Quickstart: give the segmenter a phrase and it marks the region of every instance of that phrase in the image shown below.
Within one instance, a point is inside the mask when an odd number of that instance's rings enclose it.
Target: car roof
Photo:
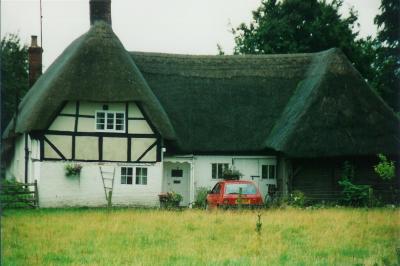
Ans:
[[[222,180],[224,181],[220,181],[220,183],[229,184],[255,184],[251,181],[247,180]]]

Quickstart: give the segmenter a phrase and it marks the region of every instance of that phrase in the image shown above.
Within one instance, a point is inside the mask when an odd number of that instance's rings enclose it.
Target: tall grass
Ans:
[[[119,209],[108,212],[102,209],[71,210],[49,210],[35,210],[7,211],[2,218],[2,265],[238,265],[370,265],[397,262],[396,251],[400,244],[399,222],[399,210],[385,209],[333,209],[311,210],[291,209],[262,211],[262,228],[260,234],[256,233],[257,213],[250,211],[219,211],[209,212],[197,210],[171,211],[128,209]]]

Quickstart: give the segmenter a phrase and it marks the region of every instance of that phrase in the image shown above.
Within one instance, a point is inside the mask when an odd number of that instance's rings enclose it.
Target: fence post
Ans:
[[[35,191],[34,195],[35,199],[35,207],[38,208],[39,208],[39,195],[37,183],[37,180],[35,180],[34,183],[34,190],[35,188],[34,192]]]

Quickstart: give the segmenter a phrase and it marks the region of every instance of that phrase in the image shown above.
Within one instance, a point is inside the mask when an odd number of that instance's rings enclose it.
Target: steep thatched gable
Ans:
[[[310,157],[356,155],[370,155],[382,152],[393,154],[399,153],[399,119],[382,100],[366,83],[340,50],[335,49],[322,54],[310,68],[306,79],[299,84],[281,117],[268,138],[266,145],[276,150],[282,151],[293,157]]]
[[[34,85],[24,98],[19,107],[19,112],[15,132],[20,133],[46,129],[62,105],[66,101],[96,101],[100,102],[127,101],[138,101],[143,103],[143,107],[157,129],[167,138],[174,139],[175,133],[163,108],[149,87],[133,61],[109,25],[100,21],[94,24],[87,33],[83,35],[73,42],[56,60]],[[5,135],[11,135],[12,122]]]

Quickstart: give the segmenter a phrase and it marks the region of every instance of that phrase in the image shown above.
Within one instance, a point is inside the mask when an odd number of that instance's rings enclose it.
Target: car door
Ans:
[[[208,205],[211,207],[216,207],[218,205],[220,197],[221,188],[221,184],[222,183],[218,182],[211,191],[209,195],[208,193],[207,199]]]

